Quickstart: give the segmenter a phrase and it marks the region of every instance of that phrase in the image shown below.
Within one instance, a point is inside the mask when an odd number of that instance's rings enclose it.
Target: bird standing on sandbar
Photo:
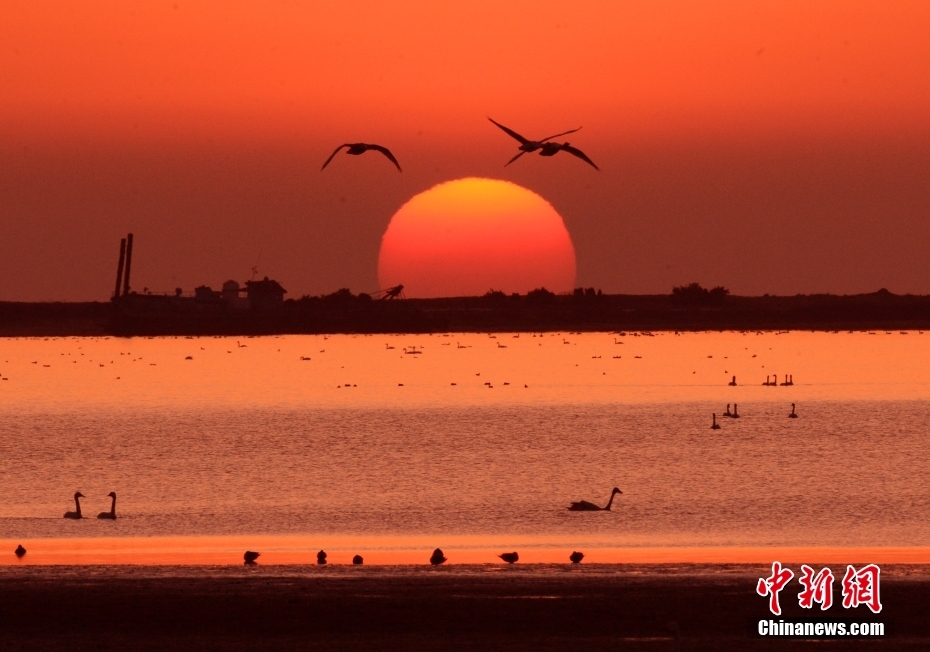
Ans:
[[[112,498],[111,508],[109,512],[102,512],[98,514],[97,519],[108,519],[115,520],[116,518],[115,506],[116,502],[116,492],[111,492],[107,495]]]
[[[584,500],[572,503],[567,509],[570,511],[610,511],[613,500],[617,494],[622,494],[622,491],[618,488],[614,486],[609,501],[605,507],[600,507],[594,504]]]
[[[519,555],[516,551],[509,553],[503,553],[497,556],[509,564],[513,564],[519,560]]]
[[[81,507],[78,499],[85,497],[82,493],[76,492],[74,495],[74,499],[76,507],[75,511],[71,512],[67,512],[64,514],[64,518],[73,519],[82,519]]]
[[[544,144],[554,138],[576,132],[582,128],[580,127],[575,129],[550,136],[539,141],[532,141],[526,138],[514,131],[498,123],[489,117],[488,119],[506,133],[521,143],[519,147],[520,152],[506,163],[504,167],[506,167],[524,154],[533,152],[543,148]]]
[[[340,150],[344,148],[348,148],[346,153],[350,155],[360,155],[370,150],[374,150],[383,154],[397,167],[398,171],[402,171],[401,167],[392,153],[385,147],[376,144],[356,143],[346,143],[337,147],[322,166],[321,171],[325,168]]]

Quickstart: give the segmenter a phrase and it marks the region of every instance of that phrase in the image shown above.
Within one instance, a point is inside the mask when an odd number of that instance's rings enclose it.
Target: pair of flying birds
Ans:
[[[564,151],[577,157],[599,170],[597,166],[580,150],[572,146],[568,142],[562,143],[550,142],[552,139],[578,131],[582,127],[550,136],[538,141],[532,141],[505,126],[498,123],[492,119],[487,118],[494,124],[516,140],[520,142],[519,153],[507,162],[505,167],[526,153],[538,151],[541,156],[553,156],[559,152]],[[346,154],[359,155],[371,150],[378,151],[384,155],[401,171],[400,165],[388,148],[377,144],[357,143],[346,143],[338,147],[330,156],[322,166],[321,171],[325,168],[340,150],[347,148]]]

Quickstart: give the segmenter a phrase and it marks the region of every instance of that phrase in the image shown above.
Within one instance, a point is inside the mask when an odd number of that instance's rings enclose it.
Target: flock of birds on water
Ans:
[[[603,508],[586,500],[572,502],[567,509],[571,511],[610,511],[615,497],[623,492],[617,487],[613,487],[608,503]],[[76,492],[73,497],[76,510],[65,512],[64,519],[84,519],[80,503],[80,498],[87,498],[80,492]],[[111,500],[110,510],[98,514],[97,519],[116,520],[116,492],[111,492],[107,495]],[[786,375],[784,381],[779,385],[776,375],[772,381],[768,376],[762,386],[793,386],[793,375]],[[448,561],[441,549],[436,548],[429,559],[431,565],[438,566]],[[510,565],[519,561],[519,554],[515,551],[499,554],[499,558]],[[254,565],[261,553],[254,551],[246,551],[243,556],[246,565]],[[738,411],[738,404],[733,403],[733,412],[730,412],[730,404],[727,404],[726,411],[720,416],[728,418],[740,418]],[[579,564],[585,556],[583,552],[573,551],[569,557],[572,564]],[[317,554],[317,565],[327,565],[327,553],[321,549]],[[20,543],[14,552],[17,557],[23,558],[27,551]],[[361,555],[355,555],[352,560],[352,565],[361,565],[365,562]],[[711,429],[716,430],[722,428],[716,421],[717,414],[713,412]],[[787,418],[798,418],[795,405],[793,402]],[[736,376],[733,376],[728,386],[737,386]],[[509,162],[521,156],[524,151]]]
[[[571,511],[610,511],[615,497],[623,492],[618,488],[614,487],[607,503],[604,508],[585,500],[572,502],[567,509]],[[63,518],[70,519],[83,519],[80,502],[80,498],[87,498],[80,492],[76,492],[73,497],[75,502],[75,510],[66,512]],[[97,519],[116,520],[116,492],[111,492],[107,495],[112,499],[110,511],[98,513]],[[433,552],[429,560],[430,565],[438,566],[448,561],[441,549],[437,548]],[[515,551],[503,553],[497,556],[508,564],[515,564],[519,559],[519,554]],[[254,565],[261,553],[254,551],[246,551],[243,556],[246,565]],[[583,552],[573,551],[569,557],[570,561],[574,564],[579,564],[585,556]],[[317,554],[317,565],[327,565],[327,553],[321,549]],[[21,559],[28,551],[20,544],[13,553]],[[352,565],[361,565],[365,562],[361,555],[355,555],[352,560]]]
[[[504,167],[508,166],[526,153],[539,152],[539,156],[551,157],[561,152],[566,152],[582,160],[598,170],[598,166],[582,151],[566,142],[551,142],[556,138],[579,131],[581,127],[549,136],[537,141],[528,139],[515,131],[489,118],[491,122],[520,143],[517,154],[506,163]],[[341,150],[345,149],[347,154],[357,156],[369,151],[375,151],[381,153],[395,165],[398,171],[402,173],[402,168],[394,155],[388,148],[378,144],[362,143],[344,143],[335,149],[323,164],[321,171],[325,169],[333,159]]]
[[[777,381],[777,375],[774,375],[770,381],[770,376],[766,376],[766,381],[762,383],[762,386],[794,386],[793,375],[785,375],[784,381],[780,385]],[[732,414],[730,411],[730,404],[727,404],[726,410],[721,416],[727,418],[740,418],[738,411],[738,404],[734,403]],[[718,430],[722,428],[716,421],[716,413],[712,413],[712,424],[710,428],[713,430]],[[798,418],[796,411],[796,406],[793,402],[791,405],[791,411],[787,416],[790,418]],[[728,385],[733,386],[737,386],[736,377],[734,375]]]

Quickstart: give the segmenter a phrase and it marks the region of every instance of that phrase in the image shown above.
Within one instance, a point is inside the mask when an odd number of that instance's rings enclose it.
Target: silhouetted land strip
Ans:
[[[512,296],[494,293],[481,297],[380,301],[342,291],[326,296],[287,300],[274,310],[231,311],[215,304],[199,305],[194,300],[163,296],[134,295],[114,303],[0,303],[0,336],[111,335],[255,335],[266,334],[549,331],[700,330],[880,330],[930,329],[930,296],[896,295],[886,291],[851,296],[817,295],[745,297],[737,296],[714,297],[693,301],[670,295],[590,295],[560,296],[545,294]]]
[[[686,567],[662,569],[586,566],[571,568],[540,573],[519,565],[495,572],[462,572],[452,567],[402,573],[363,567],[294,569],[292,577],[272,568],[217,568],[208,576],[171,577],[176,571],[95,567],[60,569],[52,579],[46,571],[22,567],[3,571],[0,586],[0,649],[23,650],[424,650],[492,650],[496,651],[605,650],[916,650],[930,647],[930,580],[881,577],[882,614],[874,615],[864,607],[853,610],[842,609],[839,582],[834,582],[834,604],[828,612],[803,610],[798,606],[796,582],[780,594],[785,618],[841,619],[885,623],[886,636],[881,639],[814,641],[754,638],[750,632],[759,619],[771,619],[766,599],[755,594],[755,580],[771,571],[765,568],[691,574]]]

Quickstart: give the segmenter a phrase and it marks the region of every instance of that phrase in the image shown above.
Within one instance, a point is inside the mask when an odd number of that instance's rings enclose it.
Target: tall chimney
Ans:
[[[127,239],[127,243],[125,267],[125,279],[123,289],[123,296],[129,295],[130,289],[130,271],[132,254],[133,238],[133,234],[129,232]]]
[[[116,280],[116,284],[114,296],[114,300],[120,298],[120,292],[123,272],[126,250],[126,245],[127,241],[124,237],[121,241],[119,258],[118,269]]]

